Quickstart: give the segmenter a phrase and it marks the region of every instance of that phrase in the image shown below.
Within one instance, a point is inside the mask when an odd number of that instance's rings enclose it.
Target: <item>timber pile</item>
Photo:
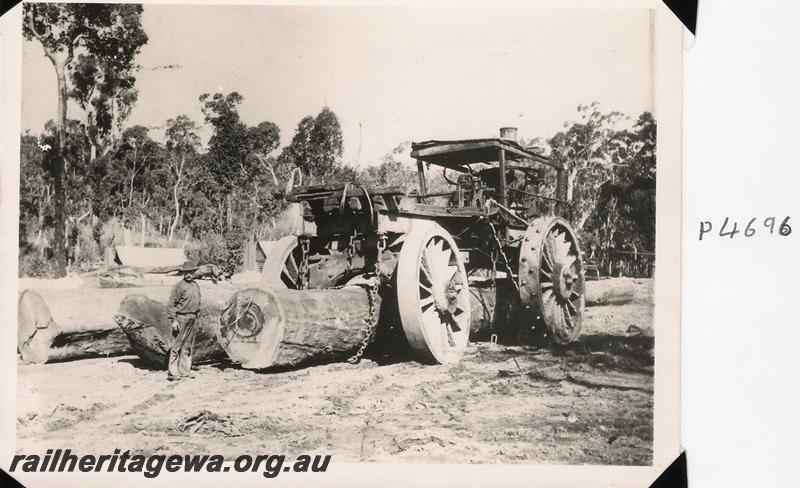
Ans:
[[[333,361],[344,359],[354,353],[366,337],[367,324],[366,320],[371,304],[377,315],[380,309],[380,298],[375,295],[375,303],[370,304],[371,297],[365,287],[351,286],[346,288],[305,290],[249,288],[237,292],[228,303],[222,313],[222,326],[219,332],[218,341],[231,359],[249,369],[260,369],[270,367],[293,367],[312,362]]]
[[[114,319],[127,336],[132,350],[150,366],[159,369],[166,369],[170,350],[173,340],[170,321],[166,315],[167,311],[166,300],[161,301],[142,294],[134,294],[125,296]],[[225,359],[225,352],[219,345],[216,338],[220,322],[220,316],[223,305],[233,292],[228,290],[205,290],[202,294],[202,305],[195,324],[197,330],[194,345],[193,362],[201,362]]]

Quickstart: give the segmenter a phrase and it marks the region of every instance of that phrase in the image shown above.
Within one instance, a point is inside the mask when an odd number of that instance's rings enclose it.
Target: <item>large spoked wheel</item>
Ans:
[[[443,364],[455,362],[459,360],[469,340],[470,322],[470,300],[467,276],[461,256],[455,243],[449,233],[437,224],[411,230],[407,236],[400,252],[397,268],[397,293],[401,321],[405,335],[411,347],[421,360]]]
[[[547,334],[553,342],[563,345],[576,340],[581,333],[583,316],[585,305],[585,280],[582,266],[581,253],[576,235],[570,224],[566,220],[556,217],[536,219],[527,229],[520,248],[519,277],[520,299],[527,316],[530,311],[535,319],[534,327],[545,326]]]
[[[260,286],[267,288],[279,288],[300,289],[300,265],[302,258],[302,250],[299,245],[297,236],[293,235],[284,237],[277,241],[270,250],[267,255],[262,269]]]

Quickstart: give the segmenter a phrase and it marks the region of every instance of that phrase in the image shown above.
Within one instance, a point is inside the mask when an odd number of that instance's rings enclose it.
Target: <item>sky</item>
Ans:
[[[357,165],[374,164],[403,141],[495,137],[502,126],[518,126],[521,138],[550,137],[576,116],[576,106],[597,101],[603,110],[617,110],[634,117],[654,107],[649,9],[572,9],[449,7],[323,7],[176,5],[145,5],[142,21],[149,40],[136,59],[141,68],[137,76],[138,101],[126,124],[150,126],[153,139],[162,140],[165,120],[184,114],[202,124],[199,96],[204,93],[237,91],[245,98],[238,111],[248,126],[271,120],[281,128],[281,145],[289,144],[299,120],[328,106],[338,115],[344,136],[344,162]],[[56,112],[56,80],[54,70],[36,41],[23,44],[23,128],[38,134]],[[71,103],[68,116],[80,119],[80,109]],[[204,139],[210,135],[210,127],[203,128]]]

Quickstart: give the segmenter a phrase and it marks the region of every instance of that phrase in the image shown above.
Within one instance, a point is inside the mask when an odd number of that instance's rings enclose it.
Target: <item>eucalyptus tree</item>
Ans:
[[[24,3],[23,36],[30,41],[37,40],[55,71],[57,83],[57,111],[54,118],[55,128],[55,146],[45,154],[51,160],[47,166],[52,176],[54,192],[54,270],[57,278],[66,274],[66,261],[65,168],[66,164],[65,139],[68,111],[68,99],[71,91],[87,104],[95,97],[86,95],[89,85],[95,83],[86,76],[86,65],[90,61],[106,73],[122,74],[126,81],[122,83],[101,77],[101,93],[104,89],[107,94],[95,106],[106,118],[100,117],[100,127],[108,126],[107,116],[111,108],[103,100],[108,100],[108,90],[123,87],[127,94],[126,103],[130,104],[131,72],[135,70],[135,57],[148,39],[141,25],[142,6],[134,4],[38,3]],[[81,68],[75,69],[79,57]]]

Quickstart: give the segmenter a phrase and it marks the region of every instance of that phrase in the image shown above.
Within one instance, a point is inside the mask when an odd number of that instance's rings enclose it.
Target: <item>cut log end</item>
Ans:
[[[23,362],[30,363],[43,363],[48,360],[50,353],[50,347],[56,332],[49,307],[39,293],[29,290],[24,290],[20,296],[18,310],[18,336],[17,349]]]
[[[283,335],[283,322],[277,299],[272,292],[259,288],[250,288],[236,293],[226,304],[222,313],[218,340],[221,346],[232,360],[250,368],[264,368],[274,364]]]

